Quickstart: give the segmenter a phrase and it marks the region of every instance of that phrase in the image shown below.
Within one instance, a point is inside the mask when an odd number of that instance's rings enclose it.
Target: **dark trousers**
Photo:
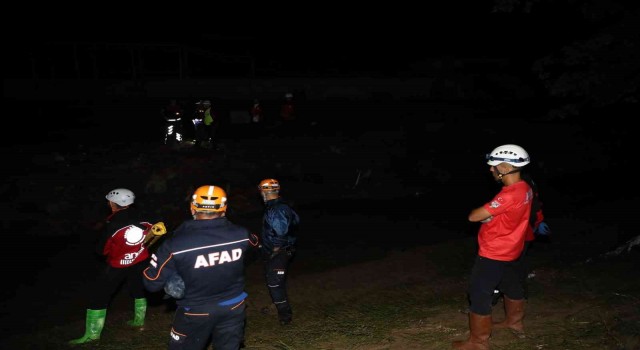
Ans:
[[[524,248],[520,256],[516,261],[512,262],[520,277],[520,282],[522,285],[524,290],[523,295],[526,299],[526,283],[529,271],[529,259],[527,255],[528,250],[532,242],[533,241],[525,241]],[[498,285],[498,289],[502,291],[503,289],[502,285]]]
[[[182,131],[181,122],[167,122],[165,125],[165,133],[164,144],[172,144],[181,142],[183,138]]]
[[[145,298],[145,289],[143,283],[143,271],[148,265],[148,259],[129,267],[123,268],[115,268],[108,265],[102,270],[101,274],[96,281],[94,285],[91,300],[89,304],[89,308],[95,310],[106,309],[114,295],[122,284],[126,283],[129,294],[133,299]]]
[[[271,257],[265,255],[265,270],[266,282],[272,301],[275,305],[278,311],[279,316],[281,320],[290,320],[292,315],[292,310],[288,300],[287,289],[287,272],[294,253],[293,249],[286,249]]]
[[[169,350],[190,349],[206,349],[210,339],[215,350],[239,350],[244,337],[245,311],[246,306],[244,300],[234,305],[228,305],[208,304],[189,307],[179,306],[175,313],[170,334]]]
[[[518,264],[518,260],[507,262],[489,259],[477,255],[472,269],[468,292],[471,312],[481,315],[491,315],[493,292],[498,286],[505,296],[513,300],[519,300],[524,298],[524,289],[521,272]]]

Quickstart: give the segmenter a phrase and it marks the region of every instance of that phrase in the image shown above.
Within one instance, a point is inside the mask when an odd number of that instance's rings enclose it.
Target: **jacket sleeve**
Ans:
[[[297,213],[289,208],[284,206],[280,206],[271,210],[267,214],[267,219],[270,223],[273,230],[277,236],[282,237],[288,234],[291,227],[296,225],[300,222]]]
[[[260,245],[260,241],[257,235],[253,233],[249,233],[249,243],[250,248],[258,248]]]
[[[173,275],[177,274],[175,264],[171,250],[171,240],[167,240],[159,247],[156,253],[152,254],[149,265],[143,272],[143,282],[146,289],[151,292],[159,291],[163,289],[167,281],[169,281]]]

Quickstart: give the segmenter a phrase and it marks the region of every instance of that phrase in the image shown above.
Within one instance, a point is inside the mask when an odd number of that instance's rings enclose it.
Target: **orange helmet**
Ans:
[[[197,189],[192,196],[191,209],[198,212],[225,212],[227,207],[227,196],[225,191],[221,187],[210,185],[202,186]]]
[[[280,189],[280,185],[277,179],[269,178],[263,180],[259,183],[258,188],[261,192],[267,192],[265,193],[274,192],[278,193]]]

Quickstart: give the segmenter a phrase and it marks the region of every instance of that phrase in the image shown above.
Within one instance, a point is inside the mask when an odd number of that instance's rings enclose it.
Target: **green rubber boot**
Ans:
[[[134,327],[140,327],[144,326],[145,316],[146,316],[147,302],[146,298],[135,299],[134,306],[134,319],[127,322],[128,325]]]
[[[98,310],[87,309],[86,314],[85,334],[80,338],[69,341],[69,344],[79,344],[86,343],[92,341],[99,340],[102,330],[104,326],[106,315],[106,309],[102,309]]]

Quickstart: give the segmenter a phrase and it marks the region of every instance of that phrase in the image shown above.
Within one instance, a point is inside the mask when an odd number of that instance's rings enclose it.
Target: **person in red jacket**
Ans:
[[[520,274],[522,282],[525,287],[525,298],[527,297],[526,282],[528,278],[530,269],[529,260],[527,255],[531,245],[539,237],[546,237],[551,233],[551,229],[546,222],[542,208],[542,203],[539,197],[539,193],[537,185],[533,180],[529,174],[525,173],[521,175],[523,179],[532,188],[533,196],[529,222],[525,235],[525,245],[517,266],[520,271]],[[494,291],[492,305],[496,305],[503,295],[498,286]]]
[[[282,121],[286,123],[294,121],[296,118],[296,113],[295,108],[293,102],[293,94],[291,93],[286,93],[285,96],[285,100],[282,105],[281,108],[280,114]]]
[[[507,144],[497,147],[487,155],[487,163],[494,179],[502,185],[500,192],[483,205],[472,210],[467,218],[471,222],[481,222],[477,240],[479,247],[471,273],[468,291],[469,301],[469,321],[470,333],[467,340],[453,342],[452,346],[457,349],[474,350],[489,349],[489,340],[493,327],[491,302],[494,289],[499,285],[504,294],[506,313],[506,321],[503,326],[521,332],[523,331],[524,305],[524,288],[520,276],[520,271],[514,262],[518,261],[524,248],[526,232],[528,227],[533,195],[532,188],[521,178],[520,169],[530,163],[529,154],[519,145]]]
[[[96,252],[106,260],[106,268],[101,270],[101,274],[94,283],[90,301],[86,313],[86,326],[85,333],[82,337],[69,341],[70,344],[80,344],[98,340],[104,326],[107,310],[113,296],[125,281],[130,295],[134,300],[134,319],[128,322],[131,327],[141,328],[144,324],[147,304],[142,276],[143,269],[148,265],[149,255],[147,248],[144,244],[145,234],[154,225],[142,219],[133,206],[135,195],[131,190],[124,188],[118,188],[109,192],[106,196],[111,213],[106,219],[103,232],[96,246]]]

